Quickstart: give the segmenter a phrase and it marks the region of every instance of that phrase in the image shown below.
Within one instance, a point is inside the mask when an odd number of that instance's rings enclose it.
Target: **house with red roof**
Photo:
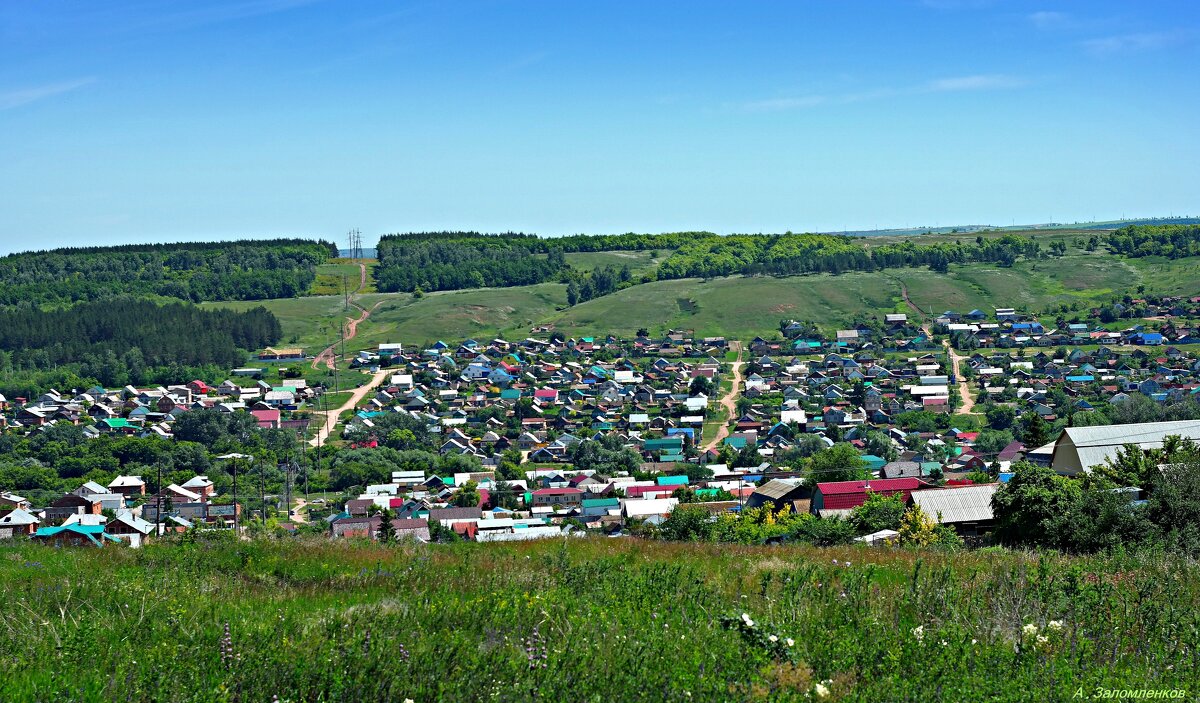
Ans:
[[[812,495],[810,510],[815,515],[824,516],[841,514],[865,503],[868,491],[885,496],[901,495],[906,503],[912,492],[928,486],[922,481],[913,477],[908,478],[882,479],[818,483]]]
[[[262,409],[260,410],[252,410],[251,414],[255,417],[258,427],[266,429],[271,428],[279,429],[281,425],[281,411],[277,409]]]

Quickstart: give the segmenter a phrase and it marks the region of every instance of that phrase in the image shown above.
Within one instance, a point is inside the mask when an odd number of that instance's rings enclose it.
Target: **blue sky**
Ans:
[[[354,226],[368,234],[433,229],[521,230],[547,234],[704,229],[721,232],[810,231],[898,226],[1061,221],[1200,212],[1200,10],[1195,2],[1029,2],[994,0],[719,2],[385,2],[280,0],[39,2],[0,3],[0,251],[87,244],[284,235],[337,237]]]

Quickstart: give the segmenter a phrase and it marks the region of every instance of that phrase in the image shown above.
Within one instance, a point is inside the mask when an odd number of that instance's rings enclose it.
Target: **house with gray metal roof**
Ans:
[[[992,506],[992,497],[1001,484],[984,484],[980,485],[959,486],[915,491],[910,496],[910,501],[929,517],[951,526],[961,535],[976,535],[990,530],[994,522]]]
[[[1174,435],[1200,442],[1200,420],[1179,421],[1065,428],[1054,445],[1051,466],[1059,474],[1072,476],[1090,472],[1092,468],[1116,457],[1119,450],[1126,444],[1133,444],[1144,450],[1161,448],[1166,437]]]

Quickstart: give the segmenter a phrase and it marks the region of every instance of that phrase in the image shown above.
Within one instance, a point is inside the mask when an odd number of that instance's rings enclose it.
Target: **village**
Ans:
[[[84,389],[3,400],[5,433],[31,436],[57,425],[80,425],[86,437],[172,438],[175,421],[194,410],[250,414],[257,428],[293,431],[310,451],[382,450],[390,444],[454,459],[448,472],[433,466],[388,472],[309,502],[290,483],[271,509],[245,510],[243,494],[255,488],[247,473],[251,457],[221,456],[215,465],[233,476],[232,491],[218,492],[220,478],[203,475],[162,486],[153,475],[118,475],[106,484],[88,480],[45,504],[37,505],[10,489],[0,493],[0,538],[27,537],[61,545],[138,545],[157,536],[197,529],[242,531],[269,522],[277,532],[325,534],[335,538],[502,541],[597,533],[623,537],[663,523],[680,503],[698,506],[715,515],[765,507],[828,518],[846,517],[872,495],[896,496],[970,540],[985,540],[993,520],[991,498],[1018,460],[1051,467],[1063,476],[1085,473],[1129,442],[1149,447],[1169,435],[1200,439],[1200,421],[1179,420],[1154,410],[1200,394],[1200,330],[1195,325],[1200,301],[1178,299],[1138,312],[1141,323],[1115,329],[1098,318],[1052,325],[1009,308],[942,312],[926,327],[892,312],[825,336],[813,322],[782,320],[777,331],[747,341],[674,330],[659,336],[567,338],[546,327],[519,341],[471,339],[410,347],[389,342],[350,356],[350,366],[370,378],[332,437],[309,437],[312,417],[321,410],[322,387],[310,387],[303,378],[261,380],[269,365],[305,360],[303,349],[267,349],[256,356],[265,367],[238,368],[216,386],[196,380],[159,388]],[[1128,423],[1073,428],[1063,419],[1118,406],[1130,409]],[[894,531],[859,536],[866,543],[887,541]],[[243,478],[243,493],[236,493],[240,458]]]

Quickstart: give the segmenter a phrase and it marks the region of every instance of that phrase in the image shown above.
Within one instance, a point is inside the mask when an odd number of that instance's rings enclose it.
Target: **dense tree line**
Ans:
[[[1149,256],[1161,256],[1169,258],[1179,258],[1200,255],[1200,225],[1193,224],[1187,225],[1133,225],[1122,228],[1109,234],[1105,243],[1111,252],[1135,258]]]
[[[315,277],[315,267],[338,253],[334,243],[294,239],[73,248],[19,253],[0,257],[0,306],[19,303],[56,304],[105,299],[124,294],[161,296],[196,302],[212,300],[252,300],[303,295],[308,291]]]
[[[474,236],[463,233],[447,233],[439,235],[411,235],[383,237],[377,247],[379,264],[375,271],[376,285],[380,291],[400,292],[528,285],[558,279],[566,267],[562,250],[554,249],[545,256],[535,255],[537,238],[530,235]]]
[[[95,383],[110,386],[157,381],[178,382],[199,374],[193,372],[206,367],[223,372],[246,361],[246,351],[277,343],[282,334],[278,318],[261,306],[242,312],[220,309],[206,310],[187,303],[160,304],[126,296],[104,301],[82,303],[63,310],[42,310],[27,304],[0,309],[0,386],[6,394],[26,395],[42,391],[49,385],[66,388]],[[52,382],[43,386],[38,380]]]

